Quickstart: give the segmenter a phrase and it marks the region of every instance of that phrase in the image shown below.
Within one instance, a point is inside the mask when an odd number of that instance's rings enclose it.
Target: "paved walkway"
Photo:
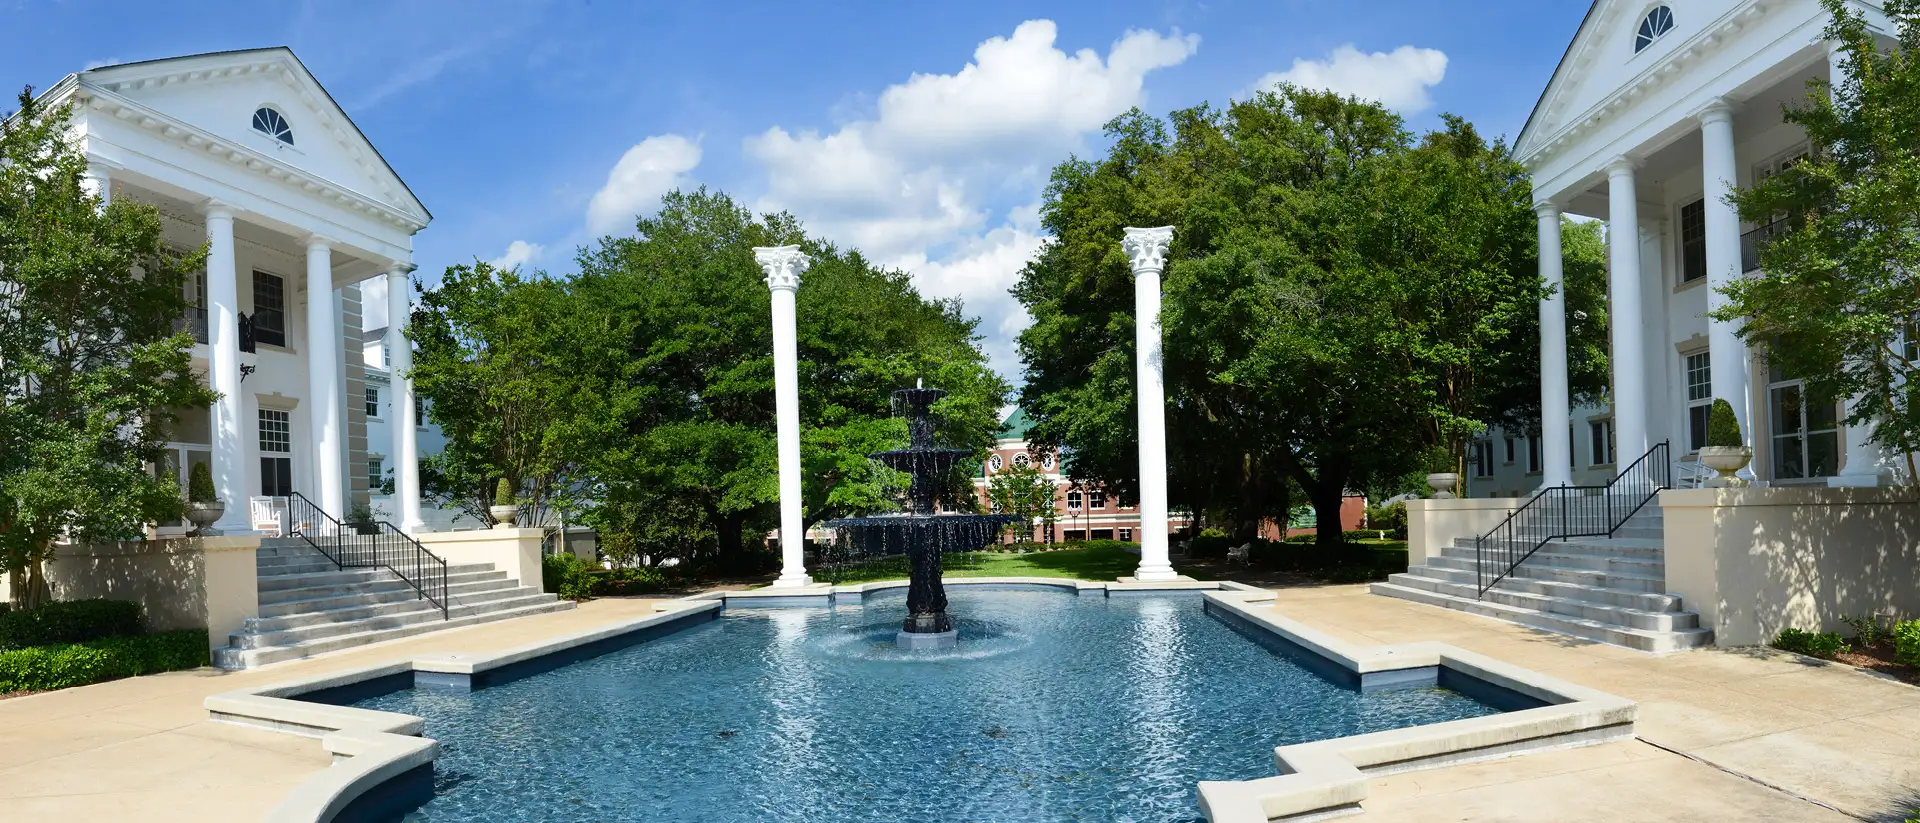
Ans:
[[[1282,589],[1274,609],[1359,643],[1441,640],[1640,701],[1639,740],[1385,777],[1376,782],[1363,822],[1634,821],[1813,821],[1905,821],[1905,803],[1920,808],[1920,689],[1778,653],[1702,651],[1659,657],[1534,631],[1474,616],[1366,594],[1363,586]],[[257,821],[291,787],[329,764],[312,739],[205,722],[201,702],[208,694],[377,663],[429,651],[487,651],[652,613],[652,600],[593,600],[576,610],[487,624],[238,673],[205,670],[138,678],[0,702],[0,821]]]
[[[652,599],[601,599],[577,609],[466,627],[235,673],[207,669],[128,679],[0,701],[0,821],[154,821],[258,821],[293,786],[330,764],[328,756],[314,739],[205,721],[204,697],[224,691],[402,659],[427,651],[490,651],[653,613]]]
[[[1920,688],[1770,650],[1707,650],[1656,656],[1533,630],[1473,615],[1367,594],[1364,585],[1280,590],[1275,610],[1358,643],[1377,644],[1439,640],[1640,702],[1636,741],[1390,776],[1377,780],[1362,819],[1374,823],[1413,821],[1834,821],[1866,820],[1904,823],[1909,809],[1920,809]]]

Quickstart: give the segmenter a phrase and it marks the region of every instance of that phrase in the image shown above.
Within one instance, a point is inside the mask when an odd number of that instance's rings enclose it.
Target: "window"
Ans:
[[[1680,207],[1681,283],[1688,283],[1705,278],[1707,274],[1706,253],[1706,235],[1704,225],[1704,199]]]
[[[989,457],[988,464],[990,470],[997,472],[1003,467],[1003,460],[1000,455],[996,454]]]
[[[1527,471],[1531,473],[1538,473],[1542,471],[1543,462],[1542,453],[1542,442],[1539,434],[1530,434],[1527,439],[1527,452],[1528,456]]]
[[[365,390],[365,413],[367,417],[374,418],[380,417],[379,394],[378,388],[374,387],[367,387]]]
[[[1104,510],[1107,506],[1104,490],[1091,490],[1088,495],[1088,508],[1095,510]]]
[[[1032,462],[1030,456],[1024,452],[1016,455],[1012,458],[1013,467],[1020,469],[1025,469],[1031,467]]]
[[[1511,465],[1516,462],[1516,438],[1509,436],[1504,438],[1504,465]]]
[[[383,458],[379,456],[368,456],[368,484],[370,489],[379,490],[384,484],[385,473],[384,471]]]
[[[1108,529],[1092,529],[1090,533],[1090,539],[1095,540],[1113,540],[1114,529],[1106,528]]]
[[[1055,468],[1056,460],[1055,456],[1050,453],[1042,457],[1042,467],[1047,470],[1052,470]]]
[[[1133,529],[1129,528],[1120,528],[1119,531],[1121,541],[1133,541]]]
[[[1690,451],[1697,451],[1707,444],[1707,433],[1713,399],[1712,394],[1710,353],[1703,352],[1684,356],[1688,426],[1688,446]]]
[[[1066,498],[1068,511],[1080,511],[1082,503],[1082,496],[1080,491],[1068,491]]]
[[[1651,9],[1640,23],[1635,40],[1634,49],[1636,55],[1672,29],[1674,23],[1672,11],[1668,6],[1662,5]]]
[[[261,495],[280,497],[289,495],[293,490],[291,480],[291,437],[290,412],[262,408],[258,412],[258,447],[261,465]]]
[[[1769,403],[1772,425],[1773,479],[1780,480],[1819,478],[1833,475],[1838,467],[1837,422],[1836,405],[1812,402],[1805,391],[1804,382],[1775,367],[1770,372]]]
[[[1492,444],[1487,440],[1479,440],[1470,444],[1468,458],[1473,468],[1473,476],[1481,478],[1491,477],[1493,473]]]
[[[267,135],[284,144],[290,146],[294,144],[294,138],[290,126],[282,114],[272,108],[262,107],[253,112],[252,126],[255,130]]]
[[[415,394],[413,402],[416,427],[424,427],[426,424],[424,413],[424,403],[422,398]]]
[[[391,368],[391,348],[383,344],[380,347],[383,367]]]
[[[253,274],[253,333],[255,343],[286,347],[285,294],[284,278],[256,270]]]
[[[1612,464],[1614,460],[1615,439],[1610,420],[1590,420],[1590,465],[1597,466]]]

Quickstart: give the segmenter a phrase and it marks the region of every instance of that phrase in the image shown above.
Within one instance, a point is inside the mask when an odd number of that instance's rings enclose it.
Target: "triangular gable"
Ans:
[[[161,59],[96,68],[79,73],[75,78],[84,86],[103,91],[229,141],[261,151],[290,166],[415,217],[423,226],[432,216],[341,107],[288,48],[274,47]],[[253,113],[262,106],[277,110],[292,128],[293,144],[285,147],[253,129]]]

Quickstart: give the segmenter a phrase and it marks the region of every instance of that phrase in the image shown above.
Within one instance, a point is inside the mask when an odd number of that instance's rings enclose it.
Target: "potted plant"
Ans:
[[[1746,480],[1737,476],[1736,472],[1746,467],[1752,459],[1752,451],[1745,444],[1732,406],[1724,399],[1715,399],[1711,407],[1707,436],[1707,445],[1699,450],[1698,457],[1701,464],[1717,472],[1718,476],[1708,480],[1706,485],[1714,488],[1743,487],[1749,484]]]
[[[209,527],[223,516],[225,509],[224,501],[218,500],[208,464],[198,463],[192,466],[189,472],[186,513],[187,519],[195,525],[193,533],[197,535],[215,534]]]
[[[1453,452],[1444,446],[1436,446],[1428,451],[1426,462],[1428,473],[1425,481],[1434,492],[1433,499],[1450,499],[1456,497],[1454,490],[1459,486],[1460,478]]]
[[[379,530],[375,515],[369,505],[362,503],[358,503],[349,511],[345,523],[357,533],[363,535],[371,535],[378,534]]]
[[[513,528],[519,511],[512,484],[504,476],[498,482],[493,503],[488,512],[495,521],[494,528],[499,529]]]

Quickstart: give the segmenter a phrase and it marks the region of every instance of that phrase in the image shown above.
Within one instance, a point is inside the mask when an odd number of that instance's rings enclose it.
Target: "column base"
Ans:
[[[1151,582],[1175,580],[1182,577],[1169,565],[1150,566],[1143,563],[1136,571],[1134,578],[1142,582]]]
[[[814,582],[810,576],[802,573],[793,575],[783,575],[770,584],[770,588],[789,588],[809,586]]]
[[[415,535],[429,531],[426,526],[423,519],[400,523],[399,528],[405,533],[409,535]]]

